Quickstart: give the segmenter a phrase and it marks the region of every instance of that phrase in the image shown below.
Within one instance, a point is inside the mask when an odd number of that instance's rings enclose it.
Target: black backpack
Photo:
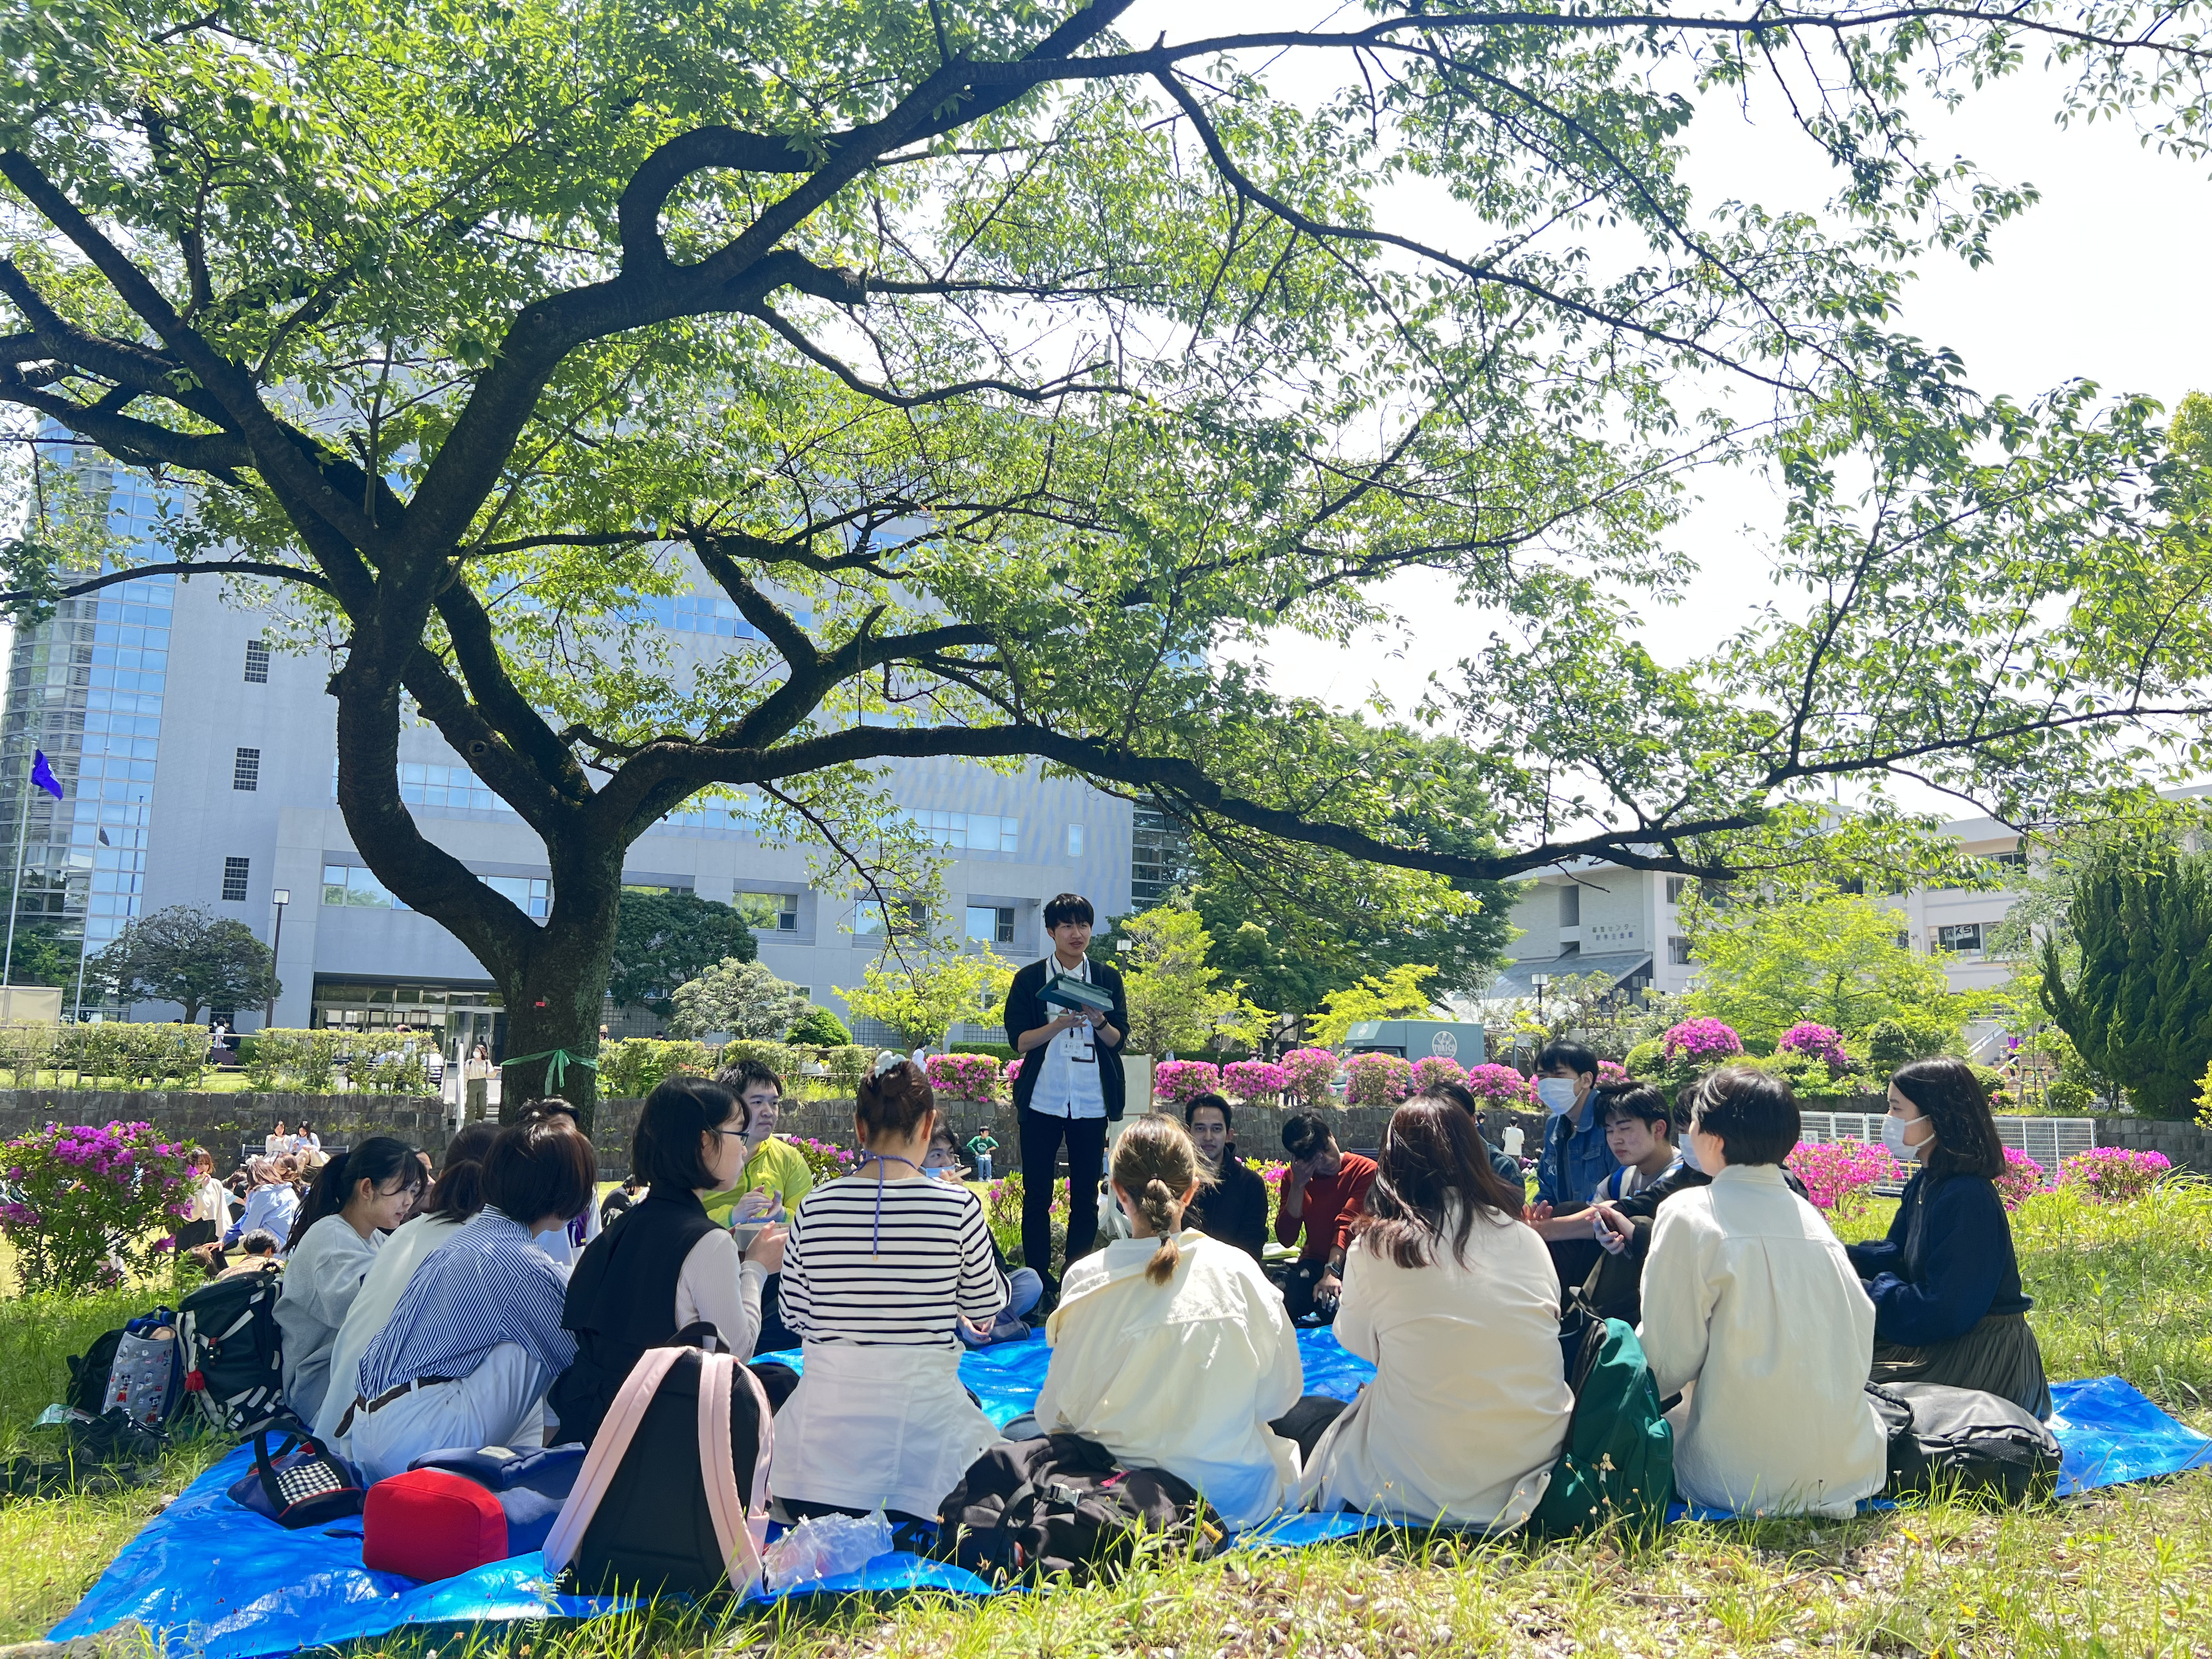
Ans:
[[[1936,1383],[1869,1384],[1868,1392],[1887,1431],[1889,1476],[1887,1495],[1939,1492],[1959,1497],[1982,1497],[2012,1505],[2051,1498],[2062,1466],[2061,1447],[2046,1426],[2018,1404],[1989,1393]]]
[[[184,1345],[185,1388],[207,1423],[218,1431],[235,1434],[276,1414],[282,1401],[281,1333],[274,1316],[282,1277],[273,1266],[258,1273],[218,1280],[185,1297],[179,1310],[179,1329]]]
[[[1147,1540],[1156,1540],[1203,1559],[1224,1534],[1208,1519],[1195,1488],[1164,1470],[1122,1468],[1103,1446],[1079,1436],[1058,1434],[994,1444],[973,1463],[942,1504],[938,1553],[1000,1586],[1018,1579],[1038,1581],[1064,1573],[1080,1584],[1106,1568],[1128,1562]]]

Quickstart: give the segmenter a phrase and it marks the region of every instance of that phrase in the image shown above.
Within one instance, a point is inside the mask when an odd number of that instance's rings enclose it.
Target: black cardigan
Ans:
[[[1121,1051],[1128,1038],[1129,1019],[1124,985],[1117,969],[1094,960],[1088,965],[1091,983],[1110,994],[1114,1002],[1107,1021],[1122,1036],[1121,1043],[1094,1042],[1107,1120],[1118,1121],[1123,1115],[1126,1095]],[[1047,1025],[1055,1015],[1042,999],[1048,972],[1056,971],[1049,957],[1019,969],[1010,982],[1002,1021],[1011,1046],[1016,1044],[1021,1033]],[[1045,1048],[1042,1045],[1020,1055],[1022,1063],[1014,1079],[1014,1101],[1018,1109],[1028,1109],[1043,1068]]]
[[[655,1182],[643,1199],[615,1219],[586,1250],[571,1275],[564,1305],[563,1327],[577,1335],[578,1357],[554,1383],[548,1397],[565,1440],[591,1441],[633,1367],[647,1349],[668,1344],[675,1336],[676,1289],[684,1261],[700,1240],[717,1229],[696,1194]]]
[[[1199,1196],[1186,1212],[1184,1224],[1245,1251],[1256,1261],[1263,1262],[1267,1234],[1269,1196],[1265,1181],[1237,1158],[1233,1143],[1225,1148],[1218,1181],[1211,1186],[1201,1187]]]

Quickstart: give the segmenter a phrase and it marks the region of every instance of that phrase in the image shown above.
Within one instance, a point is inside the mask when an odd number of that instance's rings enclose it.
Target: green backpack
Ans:
[[[1554,1536],[1592,1531],[1616,1519],[1639,1529],[1661,1525],[1674,1494],[1672,1430],[1662,1415],[1653,1376],[1633,1329],[1621,1320],[1592,1321],[1579,1352],[1572,1381],[1576,1399],[1566,1443],[1545,1493],[1529,1517],[1531,1530]]]

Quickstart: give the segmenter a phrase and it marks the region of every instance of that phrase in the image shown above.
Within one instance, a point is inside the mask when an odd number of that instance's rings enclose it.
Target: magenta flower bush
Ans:
[[[788,1139],[804,1156],[817,1183],[849,1172],[858,1162],[859,1154],[830,1143],[806,1137],[778,1137]]]
[[[1662,1039],[1663,1058],[1668,1062],[1686,1062],[1692,1065],[1716,1064],[1743,1052],[1743,1046],[1736,1032],[1717,1018],[1703,1018],[1683,1022],[1666,1030]]]
[[[1153,1092],[1156,1102],[1177,1107],[1200,1095],[1222,1092],[1222,1074],[1219,1067],[1212,1062],[1190,1060],[1171,1060],[1158,1062],[1153,1070]]]
[[[1532,1082],[1510,1066],[1487,1062],[1467,1070],[1462,1079],[1480,1105],[1516,1110],[1534,1109],[1536,1104]]]
[[[1796,1053],[1826,1063],[1832,1073],[1846,1070],[1848,1063],[1841,1034],[1832,1029],[1808,1021],[1798,1023],[1783,1034],[1777,1047],[1782,1051]]]
[[[1279,1064],[1257,1060],[1234,1060],[1221,1069],[1222,1092],[1236,1102],[1255,1104],[1271,1104],[1279,1100],[1288,1086],[1287,1069]]]
[[[1785,1158],[1786,1168],[1804,1183],[1816,1206],[1825,1211],[1850,1211],[1866,1201],[1869,1188],[1879,1182],[1902,1179],[1895,1161],[1883,1146],[1848,1140],[1832,1143],[1800,1142]]]
[[[2063,1159],[2058,1185],[2079,1190],[2086,1196],[2100,1202],[2115,1202],[2140,1196],[2172,1171],[2172,1160],[2160,1152],[2100,1146]]]
[[[1993,1182],[2008,1211],[2015,1210],[2029,1197],[2050,1187],[2045,1169],[2020,1149],[2004,1148],[2005,1170]]]
[[[101,1127],[52,1125],[14,1139],[0,1148],[7,1186],[0,1194],[0,1231],[15,1247],[22,1291],[76,1293],[117,1284],[126,1275],[148,1273],[173,1250],[175,1224],[190,1215],[184,1149],[167,1141],[145,1122],[112,1122]]]
[[[1598,1063],[1597,1078],[1598,1087],[1605,1087],[1626,1084],[1631,1081],[1630,1074],[1623,1063],[1609,1060],[1600,1060]]]
[[[994,1057],[986,1054],[948,1054],[930,1055],[926,1061],[926,1076],[933,1093],[951,1100],[987,1103],[996,1098],[1000,1078],[1000,1066]]]
[[[1286,1076],[1286,1092],[1301,1103],[1311,1104],[1325,1097],[1339,1068],[1338,1056],[1328,1049],[1307,1048],[1291,1051],[1283,1056],[1280,1062]]]
[[[1464,1084],[1467,1075],[1465,1069],[1455,1060],[1447,1056],[1431,1055],[1414,1062],[1413,1068],[1413,1091],[1418,1093],[1437,1083],[1449,1082]]]
[[[1346,1066],[1347,1084],[1346,1100],[1348,1104],[1374,1106],[1394,1105],[1404,1100],[1412,1091],[1414,1066],[1401,1056],[1379,1054],[1364,1054],[1353,1056]]]

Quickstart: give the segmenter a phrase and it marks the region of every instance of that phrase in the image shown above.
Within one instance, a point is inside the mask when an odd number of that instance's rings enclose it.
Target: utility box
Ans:
[[[1417,1061],[1428,1057],[1450,1058],[1468,1069],[1485,1061],[1485,1030],[1480,1024],[1411,1019],[1357,1022],[1350,1027],[1344,1045],[1347,1053],[1384,1053]]]
[[[0,987],[0,1023],[27,1023],[55,1024],[60,1020],[64,993],[60,988],[40,987]]]

